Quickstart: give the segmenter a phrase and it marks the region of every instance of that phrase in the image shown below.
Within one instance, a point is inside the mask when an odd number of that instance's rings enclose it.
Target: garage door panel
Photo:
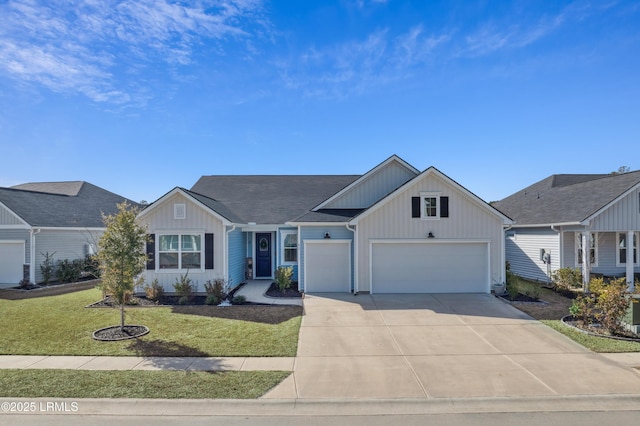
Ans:
[[[23,266],[25,259],[25,247],[23,242],[13,243],[0,242],[0,284],[18,284],[22,278],[23,270]]]
[[[343,242],[329,242],[309,243],[305,244],[305,291],[309,293],[316,292],[349,292],[351,288],[351,270],[350,266],[351,252],[350,241]]]
[[[399,242],[397,243],[382,243],[372,244],[371,268],[372,278],[372,291],[376,293],[426,293],[465,292],[488,292],[487,275],[488,277],[487,243],[415,243]]]

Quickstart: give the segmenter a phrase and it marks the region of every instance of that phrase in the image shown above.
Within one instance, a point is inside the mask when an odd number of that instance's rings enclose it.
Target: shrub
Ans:
[[[552,273],[551,278],[554,284],[555,289],[561,291],[571,291],[569,290],[582,287],[582,274],[579,268],[574,269],[572,268],[561,268],[556,270]]]
[[[507,276],[506,284],[505,288],[509,298],[511,299],[515,299],[519,293],[519,283],[520,279],[519,276],[507,270],[506,278]]]
[[[213,294],[209,294],[206,299],[205,302],[206,305],[218,305],[220,302],[219,298],[215,295]]]
[[[43,284],[48,284],[54,276],[55,272],[55,263],[53,257],[55,255],[55,251],[54,253],[45,252],[47,253],[41,253],[45,258],[40,267],[41,272],[43,279]]]
[[[570,314],[579,322],[582,324],[589,324],[595,322],[595,296],[591,294],[580,294],[574,300],[571,307],[569,309]]]
[[[181,304],[185,304],[189,302],[193,298],[193,294],[196,289],[191,280],[188,276],[188,272],[184,275],[181,274],[179,280],[177,277],[175,284],[173,284],[176,294],[180,297],[179,302]],[[185,303],[183,303],[183,299],[185,299]]]
[[[181,296],[178,301],[179,305],[186,305],[190,303],[191,297],[185,296]]]
[[[525,288],[521,291],[523,291],[525,295],[533,299],[539,299],[541,290],[538,284],[530,283],[523,287]]]
[[[238,295],[233,297],[231,303],[234,305],[243,305],[247,303],[246,298],[246,297],[242,295]]]
[[[65,259],[63,260],[59,260],[56,264],[56,276],[57,280],[64,283],[73,282],[77,281],[81,277],[83,269],[83,263],[84,263],[82,259],[76,259],[72,261]]]
[[[99,260],[97,255],[86,255],[84,260],[83,271],[86,276],[92,276],[95,278],[99,278],[101,274]]]
[[[293,272],[293,267],[289,267],[281,266],[276,269],[275,279],[279,289],[285,294],[286,289],[291,287]]]
[[[147,299],[157,302],[163,298],[164,294],[164,287],[159,284],[157,279],[154,279],[150,285],[145,284],[144,289]]]
[[[627,288],[625,277],[613,280],[606,285],[596,296],[596,319],[612,334],[622,331],[622,326],[621,321],[627,311],[629,304],[629,298],[626,292]]]
[[[215,296],[220,301],[224,300],[227,296],[225,282],[224,278],[216,278],[212,283],[209,279],[204,285],[207,294]]]

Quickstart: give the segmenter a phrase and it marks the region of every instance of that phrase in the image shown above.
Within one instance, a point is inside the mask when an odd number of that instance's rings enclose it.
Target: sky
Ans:
[[[136,201],[153,201],[177,186],[189,188],[203,175],[264,174],[363,174],[395,153],[421,171],[432,165],[486,201],[499,200],[554,173],[609,173],[623,166],[640,170],[640,2],[636,1],[344,0],[221,0],[111,0],[0,0],[0,186],[46,181],[86,181]]]

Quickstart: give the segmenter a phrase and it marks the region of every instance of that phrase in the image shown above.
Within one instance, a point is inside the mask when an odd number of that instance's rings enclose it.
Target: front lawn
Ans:
[[[148,371],[98,371],[76,370],[0,370],[0,397],[25,398],[143,398],[196,399],[247,399],[260,397],[288,376],[290,372],[274,371],[220,372]]]
[[[126,323],[145,325],[151,330],[145,337],[127,341],[113,342],[97,342],[91,337],[94,331],[104,327],[119,324],[119,310],[111,308],[84,308],[101,298],[101,291],[91,289],[62,295],[21,300],[0,300],[0,354],[47,355],[179,356],[296,356],[302,307],[282,306],[255,306],[251,305],[227,307],[195,306],[137,308],[126,307]]]
[[[565,335],[583,346],[595,352],[604,353],[636,352],[640,352],[640,343],[636,342],[626,341],[595,336],[580,332],[565,325],[559,320],[541,320],[542,323]]]

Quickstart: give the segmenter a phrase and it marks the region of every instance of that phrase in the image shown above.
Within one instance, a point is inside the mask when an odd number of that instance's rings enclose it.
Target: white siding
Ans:
[[[591,228],[594,231],[620,231],[629,230],[640,231],[640,192],[634,191],[613,205],[608,209],[594,219]]]
[[[380,169],[328,204],[323,208],[367,208],[377,201],[397,188],[415,176],[415,174],[397,162],[394,161]]]
[[[67,259],[71,260],[84,258],[88,253],[87,249],[89,245],[97,252],[97,247],[102,231],[75,230],[44,230],[35,235],[35,263],[33,266],[35,269],[35,278],[36,282],[42,282],[42,276],[40,266],[44,262],[46,252],[53,256],[54,262]]]
[[[430,231],[438,240],[479,240],[490,241],[490,254],[491,264],[489,274],[492,282],[501,282],[503,277],[502,249],[504,242],[502,220],[487,208],[472,200],[464,193],[435,174],[428,174],[403,188],[402,192],[360,221],[357,228],[357,254],[358,260],[357,281],[358,291],[370,291],[369,244],[371,239],[425,239]],[[449,196],[449,217],[435,220],[425,220],[418,218],[412,218],[411,197],[420,196],[420,192],[440,192],[442,196]],[[455,275],[455,269],[450,272]]]
[[[26,226],[23,221],[22,221],[12,212],[8,209],[2,205],[0,205],[0,225],[19,225]]]
[[[224,268],[224,243],[226,236],[226,230],[221,220],[202,207],[178,192],[159,205],[150,213],[141,220],[142,224],[147,225],[149,234],[168,234],[173,232],[201,234],[214,233],[214,270],[190,270],[188,275],[200,292],[204,291],[204,283],[217,277],[222,277],[226,278]],[[173,285],[179,277],[188,271],[179,271],[167,272],[160,270],[152,271],[146,270],[145,275],[145,282],[151,282],[155,277],[167,292],[174,292]],[[174,219],[174,204],[186,204],[186,219]],[[158,242],[156,238],[156,252]],[[202,250],[204,250],[204,240],[203,245]]]
[[[541,260],[541,250],[549,251],[551,258],[550,271],[554,271],[560,267],[560,234],[555,232],[549,228],[544,229],[522,229],[510,230],[506,239],[506,259],[510,264],[511,272],[528,279],[543,281],[547,281],[547,265]]]

